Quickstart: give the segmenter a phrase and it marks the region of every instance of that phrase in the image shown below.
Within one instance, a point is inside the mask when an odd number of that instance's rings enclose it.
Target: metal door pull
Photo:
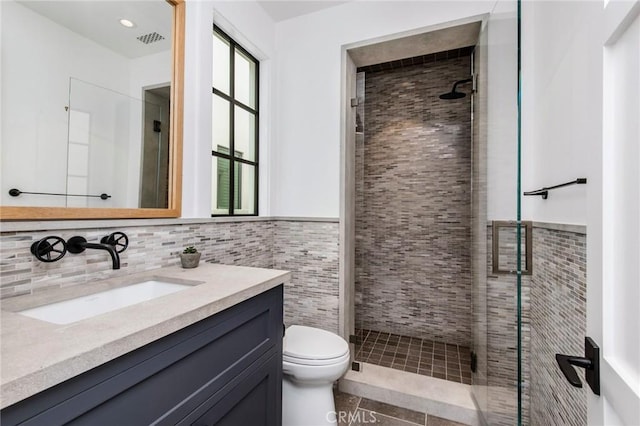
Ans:
[[[590,337],[585,337],[585,357],[572,356],[561,354],[555,354],[556,359],[561,370],[565,377],[573,386],[581,388],[582,384],[576,371],[573,366],[579,367],[585,369],[585,378],[592,390],[596,395],[600,395],[599,368],[599,348]]]

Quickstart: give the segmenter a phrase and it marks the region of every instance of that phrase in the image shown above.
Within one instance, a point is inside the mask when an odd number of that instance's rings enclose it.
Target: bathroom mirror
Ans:
[[[1,141],[0,220],[180,217],[181,179],[184,31],[185,0],[106,1],[39,1],[7,0],[1,2],[2,42]]]

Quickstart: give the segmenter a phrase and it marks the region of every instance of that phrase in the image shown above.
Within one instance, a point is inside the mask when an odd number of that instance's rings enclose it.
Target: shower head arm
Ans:
[[[461,80],[454,83],[452,90],[452,92],[455,92],[458,85],[461,84],[472,82],[473,80],[472,78],[468,78],[470,79]]]
[[[451,91],[451,92],[446,93],[439,96],[440,99],[448,100],[465,98],[466,94],[467,93],[459,92],[457,90],[457,86],[461,84],[472,82],[473,82],[473,78],[467,78],[469,79],[460,80],[455,82]],[[473,93],[475,88],[472,88],[472,93]]]

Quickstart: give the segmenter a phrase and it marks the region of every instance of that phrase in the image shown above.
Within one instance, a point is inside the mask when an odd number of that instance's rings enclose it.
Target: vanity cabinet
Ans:
[[[281,423],[282,346],[282,315],[283,289],[281,285],[198,322],[2,410],[0,417],[2,425],[106,425],[132,426],[147,425],[264,425],[275,426]]]

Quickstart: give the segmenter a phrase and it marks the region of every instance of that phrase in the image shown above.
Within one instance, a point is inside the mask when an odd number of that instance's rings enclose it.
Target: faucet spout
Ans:
[[[114,246],[108,244],[96,243],[91,243],[87,242],[82,244],[85,249],[92,249],[103,250],[107,251],[110,255],[112,260],[112,269],[116,270],[120,268],[120,260],[119,255]]]
[[[120,268],[120,260],[119,255],[114,246],[109,244],[103,243],[93,243],[87,242],[86,238],[79,236],[70,238],[67,242],[67,251],[75,254],[84,252],[87,249],[94,249],[107,251],[110,255],[112,260],[112,269],[116,270]]]

